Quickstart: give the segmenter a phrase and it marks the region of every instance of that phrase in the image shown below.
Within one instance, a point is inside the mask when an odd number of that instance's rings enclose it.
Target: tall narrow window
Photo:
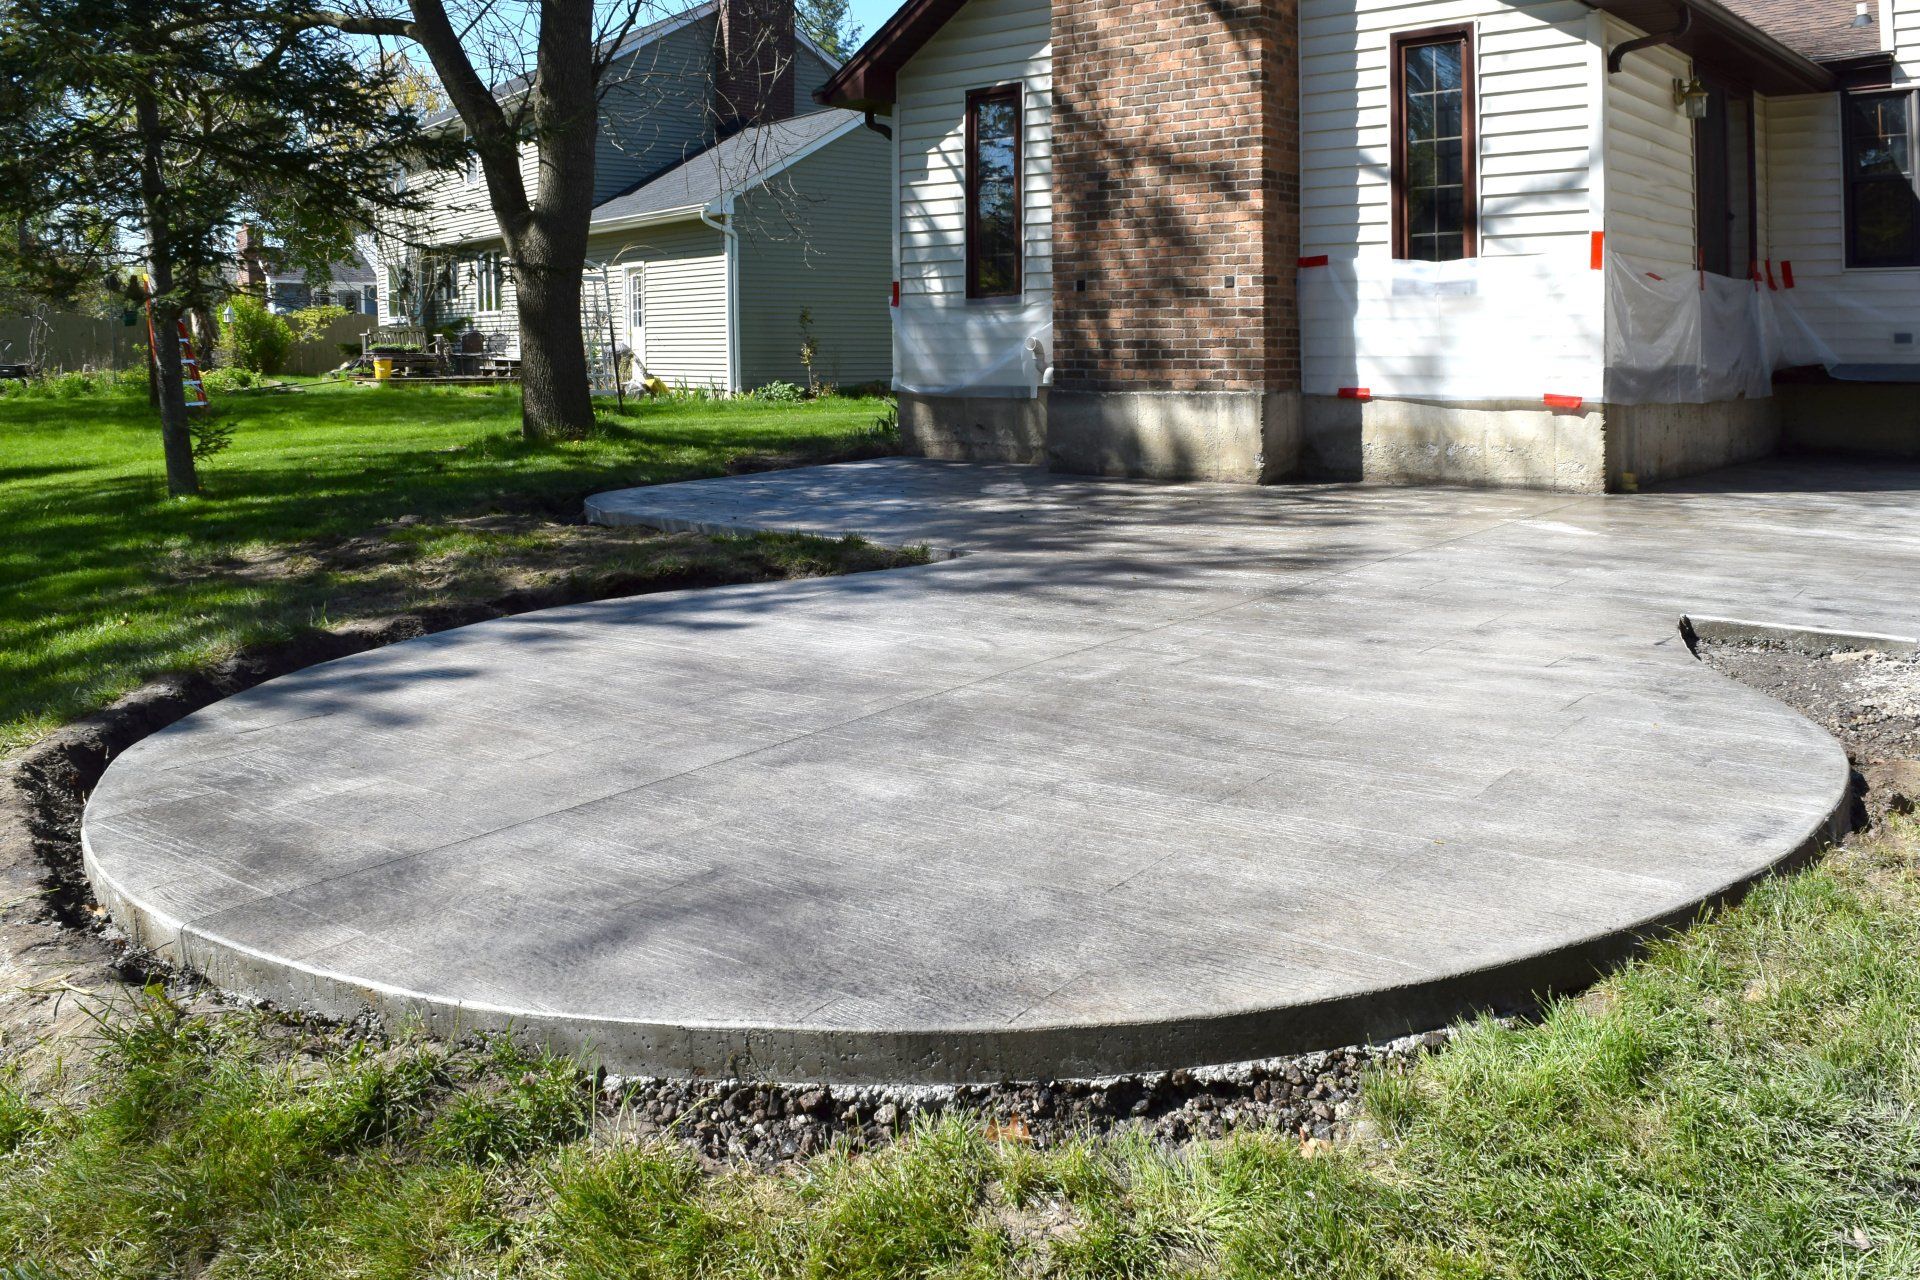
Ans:
[[[1920,199],[1916,195],[1916,176],[1913,98],[1911,92],[1854,95],[1842,99],[1846,123],[1846,231],[1847,265],[1853,267],[1920,266]]]
[[[478,255],[474,265],[476,289],[476,310],[480,312],[493,312],[499,310],[502,279],[502,270],[499,254],[489,252]]]
[[[1018,85],[973,92],[967,98],[966,213],[966,296],[977,298],[1018,296],[1022,290],[1023,264],[1020,185],[1021,104]]]
[[[1391,161],[1394,254],[1398,257],[1441,262],[1475,255],[1475,145],[1472,37],[1470,28],[1455,27],[1397,34],[1391,41],[1392,146]]]

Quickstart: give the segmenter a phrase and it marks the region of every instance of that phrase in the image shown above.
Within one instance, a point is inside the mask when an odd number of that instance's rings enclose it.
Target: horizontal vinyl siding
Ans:
[[[388,220],[386,234],[411,244],[462,245],[496,239],[500,234],[484,180],[478,176],[469,184],[463,172],[443,171],[429,174],[419,173],[409,175],[410,188],[424,197],[427,207],[422,211]],[[531,143],[520,147],[521,180],[530,193],[538,183],[538,152]]]
[[[1920,349],[1893,343],[1894,332],[1920,333],[1920,269],[1846,269],[1840,102],[1836,94],[1770,99],[1767,104],[1769,164],[1765,200],[1769,212],[1768,257],[1790,263],[1797,287],[1790,293],[1797,309],[1844,363],[1911,363],[1920,358]]]
[[[674,386],[723,389],[727,386],[726,252],[721,234],[696,220],[595,237],[589,242],[590,259],[610,264],[618,283],[626,265],[638,262],[645,265],[645,365],[649,373]],[[612,301],[624,331],[623,286],[615,285]]]
[[[803,44],[797,44],[795,58],[795,114],[803,114],[824,109],[813,97],[814,92],[822,88],[831,75],[833,68],[817,54]]]
[[[595,203],[600,203],[676,165],[705,148],[711,137],[709,106],[715,21],[709,16],[642,46],[609,72],[601,104],[600,130],[596,148]]]
[[[891,336],[889,315],[890,149],[885,139],[862,126],[810,156],[737,202],[736,215],[740,235],[741,377],[749,389],[777,379],[804,386],[799,315],[806,308],[819,346],[815,376],[841,385],[887,379],[891,377]]]
[[[1692,74],[1689,60],[1671,49],[1656,47],[1629,54],[1619,73],[1608,76],[1605,113],[1606,229],[1609,246],[1617,253],[1649,268],[1672,272],[1690,270],[1696,262],[1692,123],[1674,104],[1673,80]],[[1608,19],[1608,43],[1613,44],[1638,35],[1636,28]]]
[[[1920,0],[1892,0],[1892,32],[1889,44],[1894,52],[1898,66],[1896,74],[1901,81],[1910,82],[1920,80]]]
[[[972,0],[900,70],[894,124],[898,140],[900,185],[899,277],[905,296],[964,298],[965,98],[970,90],[1017,82],[1023,84],[1023,226],[1025,242],[1025,289],[1029,299],[1051,294],[1051,9],[1046,0]]]
[[[1479,251],[1483,255],[1581,253],[1594,224],[1589,186],[1594,48],[1586,39],[1588,9],[1574,0],[1553,0],[1509,5],[1480,0],[1430,0],[1421,4],[1368,0],[1305,0],[1301,7],[1302,254],[1387,258],[1391,251],[1389,45],[1393,33],[1470,22],[1475,28],[1477,54]]]

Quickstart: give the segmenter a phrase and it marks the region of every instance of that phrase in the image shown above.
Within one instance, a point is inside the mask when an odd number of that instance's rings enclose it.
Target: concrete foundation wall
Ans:
[[[1606,407],[1606,435],[1609,488],[1617,490],[1688,476],[1773,454],[1778,450],[1781,438],[1780,401],[1768,398],[1697,404],[1615,405]]]
[[[1266,483],[1290,477],[1298,471],[1300,399],[1297,392],[1071,392],[1056,390],[1049,400],[1045,455],[1050,469],[1074,474],[1250,483]]]
[[[1907,458],[1920,457],[1920,384],[1833,383],[1776,385],[1783,447],[1793,451],[1850,453]]]
[[[1402,484],[1437,483],[1586,492],[1603,491],[1607,477],[1603,416],[1598,406],[1577,411],[1553,410],[1538,404],[1495,403],[1481,404],[1377,399],[1367,401],[1308,395],[1302,401],[1302,471],[1308,478]]]
[[[898,397],[900,431],[904,450],[910,455],[946,460],[1035,464],[1045,461],[1049,393],[1042,389],[1038,398],[944,397],[902,392]]]
[[[1044,392],[1036,399],[900,396],[902,437],[909,454],[955,460],[1044,463],[1055,471],[1090,475],[1264,483],[1294,478],[1396,484],[1445,484],[1583,492],[1619,491],[1677,479],[1789,449],[1920,457],[1920,386],[1834,383],[1779,386],[1773,398],[1697,405],[1594,405],[1571,411],[1518,402],[1468,403],[1379,399],[1364,401],[1282,392]]]

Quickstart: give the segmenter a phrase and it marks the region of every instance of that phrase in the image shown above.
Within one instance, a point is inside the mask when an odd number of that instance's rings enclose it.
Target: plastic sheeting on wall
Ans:
[[[1365,259],[1316,260],[1299,271],[1304,388],[1309,394],[1458,401],[1599,401],[1618,404],[1697,403],[1768,396],[1776,369],[1838,364],[1811,316],[1814,291],[1693,271],[1667,275],[1608,251],[1599,271],[1589,262],[1542,255],[1467,259],[1444,263]]]
[[[1617,404],[1700,403],[1770,396],[1773,371],[1789,367],[1834,364],[1832,353],[1805,321],[1789,291],[1694,270],[1666,277],[1628,259],[1607,255],[1607,319],[1608,323],[1606,399]]]
[[[1050,296],[1011,303],[974,303],[922,297],[905,297],[893,308],[895,389],[916,394],[994,397],[1032,397],[1052,380],[1052,304]]]
[[[1314,260],[1319,265],[1302,265],[1299,277],[1304,389],[1308,394],[1443,400],[1540,400],[1545,395],[1597,400],[1602,392],[1604,320],[1602,273],[1542,255],[1479,258],[1433,263],[1378,258]]]

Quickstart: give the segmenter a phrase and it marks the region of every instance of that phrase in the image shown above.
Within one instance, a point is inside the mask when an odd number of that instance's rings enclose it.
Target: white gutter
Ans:
[[[590,223],[590,234],[628,230],[684,220],[702,215],[705,206],[697,204],[605,220],[595,220]]]
[[[728,392],[736,395],[742,389],[739,362],[739,325],[738,286],[739,242],[737,232],[733,225],[734,197],[730,194],[714,204],[700,209],[698,215],[703,223],[721,232],[726,239],[726,295],[725,299]],[[717,211],[726,218],[725,222],[717,221],[713,215]]]

